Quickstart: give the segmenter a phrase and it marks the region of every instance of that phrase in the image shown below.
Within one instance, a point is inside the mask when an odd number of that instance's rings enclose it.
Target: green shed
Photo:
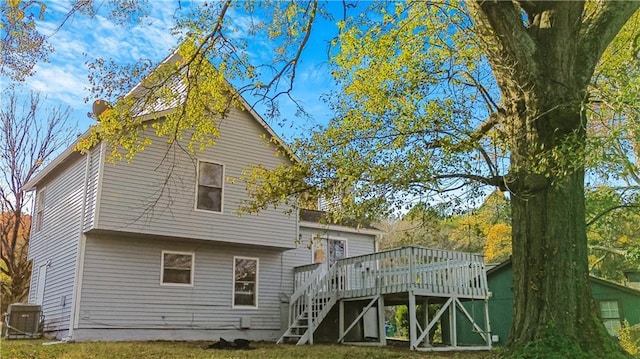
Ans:
[[[590,276],[592,294],[603,322],[610,334],[614,336],[625,320],[631,325],[640,324],[640,290],[628,287],[598,277]],[[513,314],[513,275],[511,261],[509,260],[487,270],[488,285],[492,295],[489,301],[489,313],[491,333],[495,345],[506,345],[509,336]],[[467,330],[461,330],[458,339],[459,343],[470,345],[479,343],[479,336],[473,334],[471,328]],[[466,302],[465,307],[469,313],[482,313],[482,301]],[[461,329],[468,325],[462,320],[457,320],[456,325]],[[478,317],[477,321],[484,325],[482,318]]]

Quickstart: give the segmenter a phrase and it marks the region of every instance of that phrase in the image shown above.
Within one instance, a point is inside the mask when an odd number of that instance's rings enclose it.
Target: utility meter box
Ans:
[[[3,326],[3,337],[6,339],[11,339],[40,338],[42,334],[43,325],[41,305],[19,303],[15,303],[9,305]]]

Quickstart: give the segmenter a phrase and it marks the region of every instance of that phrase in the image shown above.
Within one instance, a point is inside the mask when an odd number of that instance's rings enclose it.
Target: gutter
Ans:
[[[313,228],[318,229],[338,231],[351,233],[372,235],[376,235],[376,236],[384,234],[385,232],[376,229],[360,228],[356,228],[345,226],[329,224],[323,224],[315,222],[304,221],[300,221],[299,226],[307,228]]]

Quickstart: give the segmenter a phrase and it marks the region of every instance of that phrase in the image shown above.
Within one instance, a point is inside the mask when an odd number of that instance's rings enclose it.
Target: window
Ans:
[[[162,258],[161,285],[185,285],[190,286],[193,284],[194,262],[194,253],[176,252],[162,251]]]
[[[341,259],[346,257],[347,253],[346,240],[328,239],[328,252],[329,264],[330,266],[336,263],[337,260]]]
[[[45,190],[43,189],[37,192],[37,210],[36,214],[35,231],[38,232],[42,229],[43,220],[44,216],[45,198]]]
[[[258,301],[257,289],[258,289],[258,258],[234,257],[234,282],[233,305],[235,307],[257,307]]]
[[[600,316],[603,322],[606,329],[611,336],[617,336],[618,332],[621,327],[621,318],[618,301],[614,300],[608,301],[600,301],[599,304]]]
[[[198,171],[197,200],[196,208],[209,211],[222,212],[222,202],[223,172],[223,165],[213,163],[200,161]]]

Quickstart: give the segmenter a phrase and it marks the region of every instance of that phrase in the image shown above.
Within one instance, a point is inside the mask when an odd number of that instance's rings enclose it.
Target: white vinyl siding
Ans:
[[[280,331],[280,300],[282,296],[292,294],[293,266],[306,264],[307,258],[295,258],[295,251],[283,251],[273,248],[191,240],[168,240],[156,238],[127,237],[87,234],[85,262],[79,317],[79,328],[132,329],[215,329],[230,330],[237,327],[242,316],[251,317],[251,329]],[[246,257],[259,259],[259,270],[257,274],[259,308],[239,307],[230,310],[233,306],[234,266],[233,257]],[[193,252],[195,256],[193,286],[172,286],[158,285],[160,278],[158,263],[162,251]]]
[[[290,296],[293,291],[293,267],[310,264],[311,252],[307,242],[299,244],[297,249],[285,251],[269,247],[197,240],[156,238],[148,236],[128,236],[87,233],[87,237],[78,328],[74,332],[75,336],[90,331],[94,338],[118,337],[114,332],[125,332],[127,340],[152,340],[157,338],[145,335],[151,330],[173,330],[171,338],[196,338],[194,330],[217,331],[218,335],[225,337],[224,331],[235,331],[243,317],[250,317],[251,327],[250,332],[274,332],[273,336],[260,337],[260,340],[275,340],[281,331],[282,298]],[[171,287],[158,285],[160,278],[158,261],[163,250],[168,251],[194,253],[195,259],[193,286],[183,286]],[[234,257],[253,258],[258,259],[257,282],[258,307],[233,307],[234,275]],[[330,236],[348,238],[350,255],[359,255],[373,252],[374,236],[331,232]],[[307,238],[318,233],[316,229],[301,228],[302,237]],[[181,330],[192,334],[181,334]]]
[[[247,113],[233,109],[220,125],[220,135],[215,145],[193,155],[186,153],[176,146],[171,146],[161,139],[157,139],[143,151],[138,153],[130,163],[118,160],[115,164],[105,163],[101,179],[101,189],[98,212],[100,216],[95,219],[94,228],[104,230],[207,240],[212,241],[261,245],[286,249],[295,248],[296,216],[283,213],[290,207],[269,208],[257,214],[238,215],[238,208],[248,197],[245,183],[239,180],[250,165],[259,164],[272,169],[289,160],[284,156],[277,156],[277,146],[260,137],[268,135],[265,129]],[[223,165],[223,193],[220,213],[196,208],[198,159]]]
[[[193,286],[193,280],[195,261],[195,256],[193,252],[182,252],[162,251],[161,266],[161,285],[186,286]]]
[[[98,187],[102,155],[103,152],[101,146],[95,146],[88,155],[90,163],[89,166],[89,177],[87,182],[84,219],[84,231],[91,230],[94,226],[94,220],[96,216],[96,207],[98,199]]]
[[[46,208],[41,230],[31,234],[29,250],[29,258],[33,260],[29,302],[34,303],[41,300],[43,313],[45,317],[44,326],[45,331],[56,332],[57,337],[64,337],[69,327],[72,308],[72,301],[78,241],[80,235],[83,209],[83,195],[86,176],[86,157],[78,154],[73,154],[60,172],[38,187],[38,193],[46,186]],[[46,281],[39,283],[40,269],[46,265]]]
[[[233,308],[241,307],[258,308],[258,278],[259,262],[258,258],[240,257],[234,257],[233,260],[234,269],[233,302]]]

